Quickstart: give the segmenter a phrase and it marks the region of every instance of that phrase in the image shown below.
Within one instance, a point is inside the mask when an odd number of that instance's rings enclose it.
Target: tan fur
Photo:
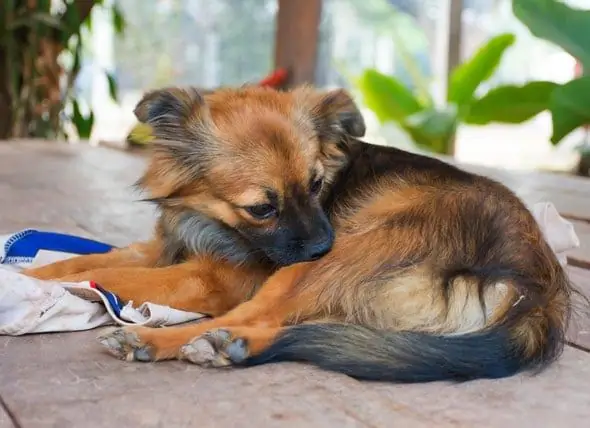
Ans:
[[[401,169],[383,174],[338,206],[330,214],[337,236],[332,250],[321,259],[280,268],[250,262],[239,264],[224,262],[206,254],[189,254],[178,264],[158,268],[169,230],[179,230],[183,209],[189,209],[221,222],[235,231],[247,226],[271,233],[277,227],[276,220],[255,220],[243,207],[269,203],[267,188],[277,192],[279,210],[293,198],[292,183],[306,189],[315,174],[324,177],[323,198],[337,182],[339,173],[350,161],[346,146],[365,132],[356,107],[343,90],[324,93],[305,87],[287,93],[257,88],[225,89],[205,94],[176,88],[148,94],[135,111],[141,120],[150,121],[150,110],[163,94],[174,102],[180,116],[164,120],[157,116],[153,125],[160,142],[140,183],[153,199],[161,199],[162,223],[151,243],[136,245],[104,255],[87,256],[27,272],[38,278],[91,279],[126,299],[145,300],[209,314],[217,318],[197,325],[164,329],[128,328],[136,335],[138,344],[149,345],[155,359],[178,358],[182,347],[197,337],[218,328],[227,328],[234,338],[248,339],[250,356],[267,349],[288,324],[335,321],[390,331],[411,331],[455,335],[478,331],[501,323],[519,305],[530,305],[529,314],[511,330],[512,337],[532,355],[548,341],[546,327],[552,323],[563,327],[567,319],[570,294],[561,269],[530,214],[513,194],[503,187],[482,177],[450,179],[444,170]],[[470,274],[457,274],[446,283],[441,271],[452,268],[458,254],[465,254],[463,264],[476,266],[475,256],[483,251],[478,237],[465,235],[467,209],[475,210],[473,221],[500,221],[506,244],[490,248],[491,254],[480,256],[508,260],[511,268],[529,275],[530,281],[544,288],[534,290],[508,279],[484,287]]]

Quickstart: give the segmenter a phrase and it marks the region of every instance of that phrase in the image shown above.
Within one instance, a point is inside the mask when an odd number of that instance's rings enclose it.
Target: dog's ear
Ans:
[[[204,98],[204,92],[192,87],[190,88],[165,88],[149,92],[144,95],[134,110],[135,114],[139,121],[150,126],[152,134],[155,138],[153,146],[153,152],[147,171],[137,184],[141,188],[148,189],[152,198],[160,198],[168,196],[182,186],[200,177],[206,167],[207,154],[213,142],[209,125],[209,109]]]
[[[205,92],[193,87],[185,88],[170,87],[151,91],[145,94],[136,106],[134,110],[134,114],[140,122],[150,125],[156,132],[168,130],[171,131],[189,124],[202,122],[206,118],[208,111],[204,98]]]
[[[356,138],[365,136],[366,128],[364,120],[358,108],[352,98],[346,91],[341,89],[324,92],[320,92],[309,87],[301,87],[293,90],[295,108],[309,120],[320,142],[321,160],[325,168],[325,182],[331,182],[339,170],[346,164],[351,147],[360,144]]]
[[[325,94],[321,95],[319,100],[312,112],[317,126],[325,132],[334,133],[343,133],[352,137],[364,137],[366,130],[366,126],[363,118],[359,110],[351,96],[345,90],[339,89],[330,91]]]
[[[359,110],[351,96],[344,90],[340,89],[324,92],[320,92],[308,87],[301,87],[294,90],[295,103],[299,108],[303,108],[311,119],[319,138],[324,141],[338,142],[349,137],[364,137],[366,130],[365,122]]]

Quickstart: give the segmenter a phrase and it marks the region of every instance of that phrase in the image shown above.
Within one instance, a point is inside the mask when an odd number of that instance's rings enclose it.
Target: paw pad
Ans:
[[[120,359],[128,361],[137,361],[148,362],[154,360],[149,346],[142,344],[142,343],[137,333],[122,328],[118,328],[107,332],[99,336],[98,340],[111,354]]]
[[[248,356],[248,349],[246,340],[242,338],[233,339],[229,331],[220,329],[209,332],[195,339],[182,347],[180,352],[181,358],[185,359],[193,363],[207,367],[223,367],[244,361]]]

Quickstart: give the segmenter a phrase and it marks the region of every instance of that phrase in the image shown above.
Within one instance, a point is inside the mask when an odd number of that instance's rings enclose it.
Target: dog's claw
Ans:
[[[120,359],[128,361],[137,361],[148,362],[154,360],[151,350],[148,346],[142,344],[139,337],[135,332],[127,330],[123,328],[118,328],[107,332],[99,336],[98,340],[111,354]]]
[[[234,363],[241,363],[248,358],[248,348],[246,340],[242,338],[238,338],[230,343],[227,347],[226,351],[230,360]]]
[[[152,358],[149,351],[144,346],[143,348],[139,348],[134,350],[133,352],[134,360],[139,361],[147,362],[152,361]]]
[[[248,349],[246,340],[242,338],[232,339],[231,332],[221,329],[212,331],[194,339],[189,343],[183,346],[180,351],[180,357],[192,363],[207,367],[224,367],[232,365],[234,363],[240,363],[248,357]]]
[[[181,358],[185,359],[195,364],[206,365],[216,358],[216,351],[212,343],[204,338],[198,338],[187,344],[181,348],[180,353]]]

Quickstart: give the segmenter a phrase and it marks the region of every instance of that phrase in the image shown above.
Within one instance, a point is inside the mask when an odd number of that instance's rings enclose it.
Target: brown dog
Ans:
[[[117,329],[99,338],[110,351],[122,359],[148,361],[179,358],[207,366],[248,365],[284,360],[306,361],[362,379],[412,382],[451,379],[493,378],[511,375],[522,369],[543,368],[560,354],[570,310],[570,283],[530,213],[516,196],[500,184],[430,158],[358,141],[365,133],[364,121],[350,97],[341,90],[324,93],[303,87],[285,93],[263,88],[222,89],[205,95],[194,89],[164,89],[147,94],[135,110],[140,121],[151,125],[158,140],[150,163],[139,183],[162,212],[153,240],[103,255],[84,256],[27,272],[37,278],[59,278],[70,281],[93,280],[127,300],[155,302],[211,315],[213,319],[198,324],[158,329],[139,327]]]

